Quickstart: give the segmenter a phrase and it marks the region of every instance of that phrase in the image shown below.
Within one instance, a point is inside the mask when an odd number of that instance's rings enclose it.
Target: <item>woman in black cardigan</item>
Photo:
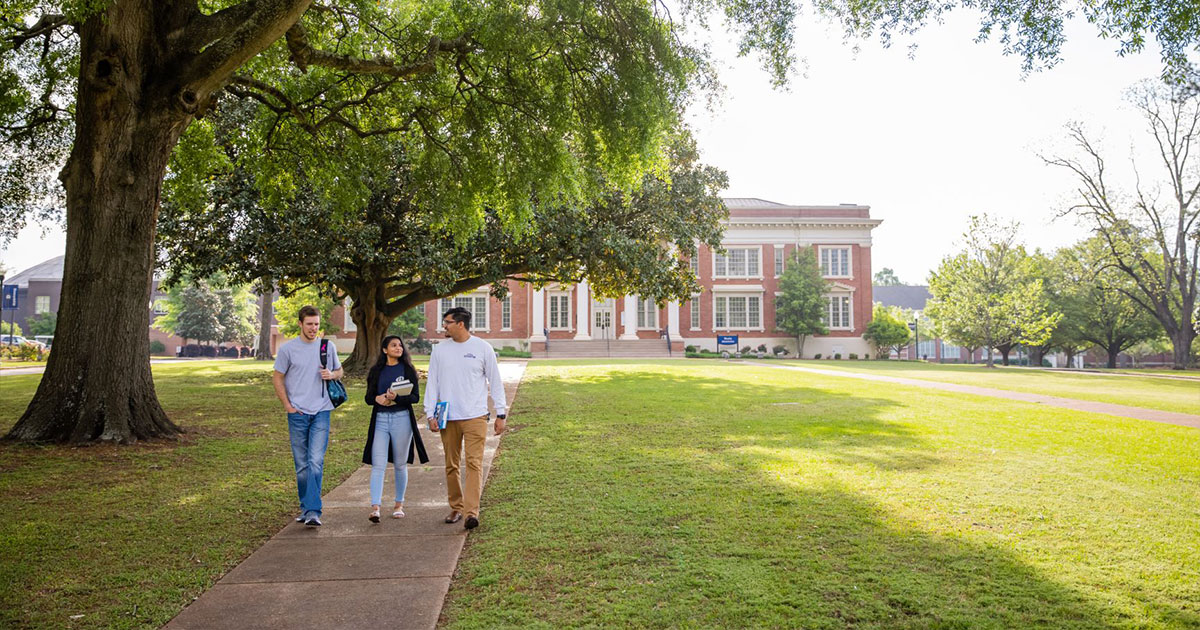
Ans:
[[[411,406],[419,401],[418,375],[401,339],[395,335],[383,338],[380,357],[368,373],[365,402],[373,408],[362,462],[372,466],[370,478],[370,492],[372,508],[369,518],[374,523],[380,522],[380,507],[384,475],[389,462],[394,464],[396,497],[393,518],[404,517],[403,504],[407,481],[407,466],[402,461],[401,454],[405,455],[407,463],[413,463],[414,446],[421,463],[426,463],[428,459]],[[411,393],[398,394],[392,386],[403,379],[411,384]]]

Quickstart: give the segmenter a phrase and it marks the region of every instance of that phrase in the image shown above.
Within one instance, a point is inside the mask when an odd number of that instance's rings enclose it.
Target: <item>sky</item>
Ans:
[[[1086,236],[1086,231],[1069,219],[1055,219],[1058,211],[1070,205],[1074,182],[1066,171],[1045,165],[1038,156],[1069,154],[1064,125],[1078,119],[1104,141],[1116,169],[1128,159],[1131,143],[1145,129],[1124,100],[1126,90],[1140,80],[1157,76],[1163,68],[1156,47],[1133,56],[1117,57],[1115,42],[1099,40],[1087,23],[1070,23],[1061,61],[1053,68],[1024,75],[1019,58],[1004,56],[998,43],[974,43],[978,21],[968,12],[955,12],[942,24],[929,27],[887,50],[874,41],[844,42],[837,27],[812,17],[802,18],[796,38],[798,55],[806,61],[787,91],[775,89],[754,59],[736,59],[724,36],[713,37],[727,91],[714,109],[695,105],[688,115],[705,161],[728,172],[727,197],[753,197],[797,205],[865,204],[884,223],[874,231],[873,269],[892,268],[904,282],[921,285],[943,257],[959,252],[969,215],[986,213],[998,219],[1019,221],[1024,244],[1050,251]],[[30,226],[0,251],[0,261],[11,274],[63,253],[66,236],[58,225]]]

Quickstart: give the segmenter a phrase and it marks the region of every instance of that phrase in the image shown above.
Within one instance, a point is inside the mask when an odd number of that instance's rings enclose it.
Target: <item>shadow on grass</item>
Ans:
[[[887,512],[865,489],[845,478],[874,480],[921,471],[931,476],[943,460],[922,438],[906,427],[880,418],[895,402],[799,385],[751,384],[710,377],[618,371],[576,376],[561,384],[551,375],[525,385],[515,411],[524,425],[507,438],[484,497],[487,526],[471,536],[442,619],[451,627],[539,626],[873,628],[1117,628],[1143,625],[1128,610],[1109,605],[1106,595],[1076,590],[1024,562],[1003,535],[937,534],[930,525]],[[1200,623],[1194,614],[1157,602],[1138,611],[1155,622],[1179,625]]]

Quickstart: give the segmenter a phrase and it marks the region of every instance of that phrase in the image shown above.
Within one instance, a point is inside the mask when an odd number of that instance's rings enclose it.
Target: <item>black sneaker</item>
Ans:
[[[468,516],[465,521],[464,526],[468,530],[476,528],[479,524],[478,518],[474,516]]]
[[[319,518],[320,517],[312,516],[303,522],[307,528],[313,528],[320,527],[322,524]]]

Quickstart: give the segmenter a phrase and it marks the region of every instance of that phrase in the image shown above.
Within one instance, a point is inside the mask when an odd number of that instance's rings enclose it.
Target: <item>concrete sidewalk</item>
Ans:
[[[913,386],[1034,403],[1086,412],[1099,413],[1195,428],[1200,428],[1200,415],[1197,415],[1116,404],[1006,390],[910,378],[788,365],[777,365],[751,361],[746,364],[839,377],[851,378]]]
[[[467,535],[462,523],[444,524],[447,512],[443,451],[439,437],[425,429],[421,431],[430,459],[427,465],[410,465],[404,519],[390,518],[394,495],[393,474],[390,467],[385,478],[381,524],[369,523],[368,466],[363,466],[323,497],[323,527],[309,530],[299,523],[291,523],[238,565],[164,627],[172,630],[226,628],[232,629],[261,628],[434,628]],[[508,403],[512,406],[526,363],[502,362],[500,366]],[[489,431],[483,465],[485,483],[500,439]],[[486,527],[487,514],[481,513],[482,526]]]

